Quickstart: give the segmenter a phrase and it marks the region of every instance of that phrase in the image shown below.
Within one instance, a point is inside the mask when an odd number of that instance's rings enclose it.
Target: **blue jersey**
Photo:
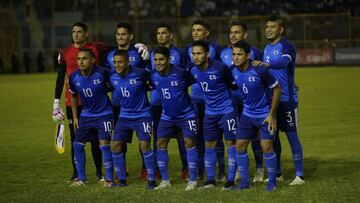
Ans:
[[[118,117],[125,118],[134,118],[151,117],[150,108],[147,96],[147,88],[150,75],[146,70],[137,68],[130,66],[129,73],[125,76],[121,76],[116,72],[111,75],[110,80],[111,85],[116,93],[117,98],[112,98],[120,101],[121,111]]]
[[[138,49],[134,47],[133,43],[129,48],[128,50],[129,60],[129,65],[139,68],[149,69],[149,61],[146,61],[142,59],[140,54],[138,53]],[[113,61],[113,57],[117,49],[116,47],[115,49],[111,50],[107,55],[105,66],[111,68],[111,70],[115,70],[114,62]]]
[[[190,98],[188,94],[188,87],[193,81],[191,75],[187,71],[182,68],[177,66],[171,65],[170,69],[169,74],[165,76],[161,76],[157,71],[153,71],[151,77],[151,81],[154,86],[156,91],[161,95],[161,100],[162,104],[163,112],[161,119],[164,120],[168,120],[194,118],[195,114],[194,110],[192,106]]]
[[[220,56],[221,61],[225,64],[230,68],[233,64],[232,51],[232,47],[226,47],[228,48],[224,48],[221,53]],[[250,59],[253,60],[258,60],[262,61],[263,57],[263,53],[262,50],[253,46],[251,46],[250,51]],[[241,95],[241,93],[239,89],[238,89],[234,91],[233,90],[233,95],[234,95],[237,102],[242,103],[241,100],[242,100]]]
[[[203,71],[195,65],[191,70],[191,73],[195,79],[197,83],[202,90],[204,97],[206,109],[205,110],[205,114],[212,115],[221,114],[225,114],[230,113],[234,111],[234,107],[231,98],[230,86],[232,81],[231,73],[229,69],[222,62],[218,61],[209,60],[209,65],[207,69]]]
[[[171,45],[170,48],[170,64],[172,64],[181,67],[185,69],[188,68],[188,59],[185,50],[184,50],[173,45]],[[152,105],[156,105],[160,106],[161,104],[161,97],[157,91],[151,91],[150,94],[150,104]],[[154,57],[154,51],[152,51],[150,55],[150,59],[152,70],[155,70]]]
[[[272,76],[267,68],[263,67],[254,67],[250,64],[247,70],[243,72],[239,70],[236,66],[232,66],[232,74],[236,84],[239,88],[242,95],[244,106],[243,115],[254,118],[265,118],[270,111],[271,107],[271,93],[270,89],[274,88],[279,82]]]
[[[87,77],[82,76],[80,70],[78,69],[72,73],[69,77],[69,84],[70,88],[69,91],[74,95],[79,94],[83,105],[83,108],[80,116],[85,117],[94,117],[107,115],[112,114],[111,102],[107,95],[109,89],[108,84],[110,75],[110,71],[107,69],[95,66],[94,66],[92,70],[90,75]]]
[[[232,64],[233,66],[232,51],[232,47],[227,47],[222,50],[220,56],[221,61],[229,67],[231,67]],[[253,60],[258,60],[262,61],[263,59],[263,53],[261,49],[257,48],[258,47],[251,46],[250,51],[250,59]]]
[[[295,70],[296,51],[294,45],[283,37],[280,41],[273,45],[271,44],[267,44],[264,51],[264,56],[263,61],[270,64],[270,73],[278,80],[282,90],[281,95],[280,102],[298,102],[298,98],[297,93],[295,86],[294,76]]]
[[[149,70],[149,61],[145,61],[140,57],[142,56],[138,53],[138,49],[133,46],[135,45],[131,45],[128,50],[129,58],[129,65],[133,67],[145,69]],[[107,58],[105,66],[110,68],[113,71],[115,71],[115,65],[114,67],[113,57],[117,49],[117,48],[112,50],[107,54]],[[119,92],[113,92],[112,95],[112,105],[117,106],[121,105],[120,104],[119,97],[120,99],[119,95],[116,94]]]
[[[220,58],[221,47],[217,44],[212,42],[209,42],[209,58],[212,60],[219,60]],[[200,86],[197,85],[199,84],[193,84],[191,88],[191,93],[190,95],[192,99],[199,100],[203,100],[203,97]],[[194,66],[193,62],[192,51],[192,45],[189,45],[187,48],[188,58],[190,67],[189,69],[193,66]]]

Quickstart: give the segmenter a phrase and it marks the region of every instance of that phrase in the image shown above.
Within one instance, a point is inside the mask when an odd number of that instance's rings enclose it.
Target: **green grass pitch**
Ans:
[[[281,135],[283,146],[283,173],[287,182],[279,184],[278,190],[270,193],[265,192],[265,184],[252,185],[252,189],[245,191],[221,191],[221,183],[215,189],[184,192],[186,184],[179,179],[181,167],[176,142],[172,140],[170,146],[170,159],[169,170],[173,187],[164,191],[145,191],[145,183],[138,179],[140,168],[140,159],[136,141],[130,146],[127,159],[130,173],[128,180],[129,186],[123,189],[118,188],[112,189],[102,188],[96,181],[92,160],[87,146],[87,164],[88,188],[70,188],[66,182],[70,177],[71,173],[70,156],[70,139],[67,131],[66,153],[60,156],[55,150],[53,140],[55,125],[51,117],[54,87],[56,75],[52,74],[34,75],[0,76],[0,202],[154,202],[332,202],[360,202],[360,193],[360,68],[298,68],[296,74],[296,81],[300,88],[299,95],[300,99],[299,112],[299,132],[304,151],[304,164],[307,184],[300,186],[287,186],[294,176],[294,170],[290,149],[285,136]],[[251,156],[251,171],[254,172],[254,162]]]

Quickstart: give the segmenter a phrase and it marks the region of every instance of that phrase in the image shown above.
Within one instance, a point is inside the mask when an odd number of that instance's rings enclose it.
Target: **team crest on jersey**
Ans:
[[[156,81],[155,80],[154,85],[159,85],[159,83],[160,82]]]
[[[76,82],[75,86],[76,84],[76,86],[80,86],[80,82]]]
[[[217,76],[215,75],[209,75],[209,79],[212,80],[216,80],[217,78]]]
[[[170,56],[170,61],[173,62],[175,61],[175,57],[174,56]]]
[[[255,77],[251,76],[248,78],[249,82],[255,82],[256,78],[255,80]]]
[[[129,60],[130,62],[134,62],[135,61],[135,57],[133,57],[129,56]]]
[[[176,81],[171,81],[171,86],[178,86],[178,81],[174,80]]]
[[[273,55],[278,55],[279,54],[279,50],[274,50],[273,53]]]
[[[195,79],[199,77],[198,76],[196,73],[194,76]]]
[[[100,84],[101,83],[100,79],[97,79],[93,80],[94,85]]]
[[[135,79],[130,79],[129,82],[131,84],[137,84],[137,80]]]
[[[234,75],[234,79],[237,80],[238,78],[237,74],[235,77]]]

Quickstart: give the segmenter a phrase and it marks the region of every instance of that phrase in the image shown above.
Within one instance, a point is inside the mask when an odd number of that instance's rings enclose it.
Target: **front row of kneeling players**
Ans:
[[[192,53],[195,65],[188,71],[180,67],[170,64],[170,52],[168,48],[160,46],[154,50],[154,62],[156,69],[152,72],[130,66],[128,53],[124,51],[116,51],[113,58],[115,72],[94,65],[94,56],[91,49],[80,49],[77,60],[79,69],[70,75],[70,88],[72,95],[72,106],[76,131],[76,139],[74,143],[76,168],[79,174],[79,181],[75,181],[73,185],[83,185],[86,180],[84,147],[94,127],[97,130],[106,170],[105,186],[115,186],[113,174],[114,168],[119,179],[119,186],[127,186],[125,156],[122,152],[122,148],[128,138],[135,131],[138,137],[148,176],[147,189],[163,189],[171,186],[169,179],[168,168],[169,157],[167,150],[169,139],[176,133],[178,128],[182,129],[186,146],[187,161],[190,175],[186,190],[191,190],[197,187],[197,175],[198,153],[196,147],[197,122],[204,122],[205,156],[205,166],[207,174],[207,180],[202,188],[210,188],[215,186],[216,143],[217,137],[223,133],[228,147],[228,177],[223,189],[244,189],[249,188],[249,183],[247,146],[252,139],[257,136],[257,128],[260,132],[261,144],[268,171],[269,181],[266,189],[270,191],[276,188],[276,156],[272,149],[273,135],[276,130],[276,118],[275,113],[280,102],[281,89],[277,81],[264,66],[254,67],[250,61],[250,46],[242,40],[233,46],[233,57],[234,65],[230,69],[220,62],[209,59],[209,50],[208,43],[200,40],[192,43]],[[157,91],[161,96],[161,102],[163,110],[157,132],[157,146],[156,157],[150,146],[150,142],[152,130],[152,119],[147,94],[148,90]],[[188,93],[188,88],[192,83],[197,83],[201,87],[206,106],[204,121],[198,121],[195,111]],[[230,88],[241,90],[244,105],[243,113],[239,121],[232,101]],[[120,101],[121,111],[115,127],[113,127],[113,117],[110,100],[108,96],[108,91],[116,91]],[[83,103],[83,110],[77,119],[77,97],[78,93]],[[155,180],[156,161],[162,178],[162,180],[157,187]],[[241,175],[241,181],[237,187],[233,184],[237,167]],[[110,147],[111,135],[114,128],[112,146]]]

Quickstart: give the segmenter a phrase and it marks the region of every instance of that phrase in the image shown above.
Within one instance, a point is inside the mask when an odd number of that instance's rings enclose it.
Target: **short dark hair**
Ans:
[[[285,28],[285,24],[283,18],[281,16],[277,15],[273,15],[269,16],[266,20],[266,22],[277,22],[281,27]]]
[[[133,28],[131,24],[124,22],[119,22],[117,25],[117,29],[121,28],[125,28],[128,32],[129,34],[133,34]]]
[[[244,40],[240,40],[240,41],[233,45],[233,48],[239,48],[244,50],[246,54],[250,53],[250,49],[251,49],[250,45],[245,41]]]
[[[209,45],[207,41],[201,40],[197,40],[199,41],[195,41],[192,43],[192,47],[196,46],[200,46],[203,47],[203,48],[207,54],[208,51],[209,53]]]
[[[162,22],[161,23],[157,25],[156,30],[163,27],[168,29],[169,32],[172,32],[172,28],[169,24]]]
[[[210,31],[210,27],[208,23],[207,23],[203,20],[202,20],[198,19],[200,20],[195,20],[192,24],[192,26],[198,24],[198,25],[202,25],[206,30]]]
[[[122,56],[126,58],[127,60],[129,57],[129,55],[127,50],[116,50],[113,56]]]
[[[167,58],[171,57],[170,56],[170,49],[164,46],[158,46],[160,47],[156,47],[154,50],[154,55],[157,54],[161,54],[165,56]]]
[[[80,48],[79,52],[87,52],[92,56],[90,57],[95,58],[95,55],[92,49],[88,48]]]
[[[237,20],[233,21],[232,21],[230,25],[229,30],[230,30],[232,26],[240,26],[244,32],[247,32],[247,25],[246,24],[241,22]]]
[[[88,30],[88,28],[86,24],[82,22],[75,22],[72,26],[72,28],[77,27],[81,27],[86,33]]]

